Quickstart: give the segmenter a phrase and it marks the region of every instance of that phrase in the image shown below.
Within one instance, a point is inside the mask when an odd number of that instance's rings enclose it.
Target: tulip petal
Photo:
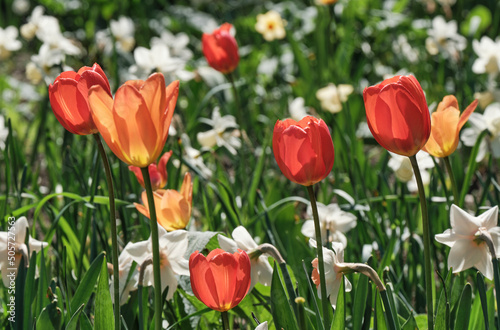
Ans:
[[[160,119],[160,123],[163,123],[163,137],[162,142],[164,144],[168,136],[168,133],[171,122],[176,104],[178,98],[179,90],[179,81],[174,81],[167,86],[165,96],[166,94],[166,104],[167,104],[166,108],[161,109],[162,113]]]
[[[208,259],[197,251],[191,255],[189,262],[189,267],[191,275],[190,279],[192,290],[196,297],[211,309],[218,310],[219,303],[216,283],[208,261]]]
[[[99,85],[92,87],[89,91],[89,97],[88,97],[90,108],[94,122],[105,142],[115,155],[123,161],[128,163],[119,140],[117,128],[113,116],[113,100],[109,94]]]
[[[211,257],[209,253],[207,257],[210,261],[209,265],[214,278],[216,278],[217,293],[219,305],[219,311],[226,311],[234,307],[232,305],[237,283],[237,274],[239,266],[234,256],[230,253],[224,252]]]
[[[115,101],[113,105],[113,117],[119,132],[119,136],[122,147],[128,160],[127,163],[140,167],[145,167],[157,160],[152,156],[158,147],[158,132],[152,119],[146,102],[137,89],[129,85],[123,85],[117,91],[115,97]]]
[[[464,125],[467,121],[476,108],[478,104],[478,100],[476,99],[466,108],[460,116],[460,118],[458,124],[457,132],[459,132]]]
[[[250,260],[247,254],[239,249],[239,253],[236,253],[233,255],[236,260],[237,264],[236,282],[236,286],[234,290],[234,294],[232,300],[231,308],[239,304],[241,300],[245,297],[250,287],[251,281],[251,265]]]

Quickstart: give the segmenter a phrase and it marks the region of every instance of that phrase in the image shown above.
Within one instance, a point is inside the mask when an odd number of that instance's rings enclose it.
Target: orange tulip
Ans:
[[[429,137],[431,128],[430,117],[425,97],[422,89],[416,78],[411,75],[406,76],[397,76],[385,80],[380,84],[368,87],[363,92],[363,96],[365,105],[367,121],[369,128],[377,142],[387,150],[400,155],[407,156],[412,156],[422,149]]]
[[[179,82],[175,81],[165,88],[165,81],[162,73],[154,73],[146,81],[134,80],[128,81],[117,90],[114,101],[101,86],[93,86],[89,92],[89,101],[92,115],[99,132],[109,147],[117,157],[127,164],[143,168],[155,162],[159,156],[165,144],[178,95],[179,87]]]
[[[202,51],[206,58],[209,65],[216,70],[225,74],[233,71],[237,66],[239,61],[238,46],[235,39],[230,32],[232,25],[228,23],[224,23],[217,29],[210,34],[203,33],[202,38]]]
[[[104,94],[111,95],[109,83],[107,78],[100,66],[96,63],[91,67],[82,67],[78,72],[68,71],[62,72],[56,79],[53,84],[49,85],[49,97],[52,109],[56,117],[62,126],[70,132],[74,134],[85,135],[97,133],[98,130],[92,118],[89,107],[88,96],[89,88],[95,85],[100,86]]]
[[[192,190],[193,186],[191,180],[191,175],[186,172],[180,193],[178,191],[169,189],[165,190],[161,189],[155,191],[153,194],[157,218],[158,223],[167,231],[171,231],[185,228],[190,220],[192,208]],[[150,218],[149,206],[146,191],[143,191],[142,196],[141,195],[144,205],[134,203],[137,210],[147,217]]]
[[[215,249],[209,253],[206,257],[197,251],[191,254],[189,262],[190,278],[192,290],[195,296],[209,308],[222,312],[228,311],[238,305],[246,295],[250,287],[251,273],[251,266],[249,257],[245,251],[239,250],[233,254],[226,252],[221,249]]]
[[[452,95],[449,95],[444,97],[442,101],[439,104],[436,111],[432,113],[431,128],[431,135],[423,150],[436,157],[446,157],[452,154],[457,148],[459,140],[459,132],[477,106],[479,100],[474,100],[461,115],[456,97]]]
[[[150,164],[148,167],[152,188],[153,191],[163,188],[167,184],[168,174],[166,169],[166,165],[171,156],[173,152],[169,151],[162,156],[158,162],[158,164]],[[142,172],[140,168],[135,166],[129,166],[129,170],[133,172],[141,186],[145,188],[144,178],[143,177]]]
[[[307,116],[298,122],[291,119],[287,119],[283,121],[278,120],[274,127],[273,136],[273,152],[279,167],[284,175],[290,180],[296,183],[306,186],[312,185],[324,179],[330,172],[333,166],[334,160],[334,148],[331,136],[328,128],[324,121],[311,116]]]

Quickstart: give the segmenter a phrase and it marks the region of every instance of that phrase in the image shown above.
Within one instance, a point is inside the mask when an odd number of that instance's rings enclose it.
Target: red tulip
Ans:
[[[157,164],[152,163],[148,167],[152,188],[153,191],[163,188],[167,183],[168,175],[166,168],[167,163],[171,156],[173,152],[170,151],[162,155]],[[129,166],[129,170],[134,173],[140,185],[145,188],[144,180],[141,169],[135,166]]]
[[[98,64],[95,64],[91,67],[82,67],[78,72],[68,71],[62,72],[56,79],[53,85],[49,85],[49,98],[54,113],[61,125],[73,134],[86,135],[99,132],[95,125],[89,108],[88,95],[88,90],[95,85],[100,85],[107,94],[111,95],[109,83],[105,74]]]
[[[315,184],[325,178],[330,172],[333,166],[334,160],[334,148],[331,136],[329,130],[324,121],[310,116],[307,116],[298,122],[291,119],[287,119],[283,121],[278,120],[274,127],[273,138],[273,149],[274,155],[279,167],[285,176],[290,180],[301,185],[308,186]]]
[[[215,249],[209,253],[206,257],[197,251],[190,255],[189,265],[191,286],[194,294],[201,301],[209,308],[222,312],[228,311],[238,305],[245,296],[250,287],[251,273],[251,267],[249,258],[245,251],[239,250],[233,254],[226,252],[221,249]]]
[[[239,61],[238,46],[235,39],[230,32],[232,25],[228,23],[224,23],[221,27],[217,29],[211,34],[204,33],[202,36],[202,49],[209,65],[216,70],[226,74],[232,72],[237,66]]]
[[[414,76],[411,75],[407,76],[398,76],[388,79],[377,85],[366,88],[363,93],[364,100],[368,125],[374,137],[380,145],[389,151],[405,156],[413,156],[424,147],[430,135],[431,129],[430,116],[425,97],[422,88]]]

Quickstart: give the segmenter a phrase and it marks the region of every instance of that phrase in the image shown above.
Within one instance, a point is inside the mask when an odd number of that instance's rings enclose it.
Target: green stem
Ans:
[[[112,250],[113,277],[114,297],[114,306],[115,328],[117,330],[121,330],[120,321],[120,301],[119,278],[118,246],[117,239],[117,229],[115,209],[115,197],[111,171],[108,159],[100,138],[99,134],[93,134],[97,144],[100,155],[102,159],[105,171],[108,188],[109,198],[110,220],[111,228]]]
[[[320,280],[320,287],[321,297],[323,312],[323,321],[325,329],[330,329],[330,324],[329,315],[331,307],[328,298],[326,288],[325,272],[324,267],[324,261],[322,247],[323,249],[322,242],[321,231],[318,213],[315,195],[314,193],[313,186],[306,186],[309,194],[313,215],[317,245],[318,261],[319,272]]]
[[[500,282],[499,265],[497,257],[493,257],[492,259],[494,271],[494,280],[495,286],[496,298],[497,306],[500,306]],[[497,315],[497,329],[500,329],[500,314]],[[497,312],[498,314],[498,309],[497,308]]]
[[[222,321],[223,330],[230,330],[228,314],[228,312],[226,311],[222,312],[221,311]]]
[[[393,312],[390,305],[387,293],[387,290],[381,290],[380,293],[384,306],[386,314],[388,321],[388,326],[389,330],[395,330],[397,329],[396,324],[394,318]]]
[[[161,283],[160,264],[159,243],[158,226],[153,194],[149,172],[148,167],[145,167],[140,169],[143,176],[147,195],[150,217],[151,236],[153,253],[153,263],[154,285],[154,299],[155,321],[155,329],[158,330],[162,329],[162,306]]]
[[[459,196],[458,189],[456,182],[451,165],[450,161],[449,156],[447,156],[443,158],[446,168],[447,171],[450,178],[453,194],[454,200],[454,204],[457,204],[459,200]]]
[[[434,329],[433,315],[432,279],[433,270],[431,260],[431,250],[430,252],[431,245],[428,214],[427,205],[424,188],[420,172],[416,158],[416,155],[408,157],[411,162],[417,183],[421,207],[424,245],[424,272],[426,293],[427,315],[428,329],[430,330]]]

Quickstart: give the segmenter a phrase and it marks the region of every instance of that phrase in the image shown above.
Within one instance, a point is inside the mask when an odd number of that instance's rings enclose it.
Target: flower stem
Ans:
[[[108,189],[109,197],[110,220],[111,228],[112,252],[113,275],[114,305],[115,330],[121,330],[120,321],[120,300],[119,277],[118,245],[117,240],[117,227],[116,220],[115,197],[111,171],[108,159],[100,138],[99,134],[93,134],[96,141],[101,159],[102,159],[105,171]]]
[[[313,186],[306,186],[309,194],[313,215],[317,245],[318,261],[319,272],[320,280],[320,287],[321,297],[323,312],[323,321],[325,329],[330,329],[330,324],[329,315],[331,306],[330,306],[328,298],[326,289],[326,285],[324,265],[324,261],[322,247],[323,249],[322,242],[321,231],[316,201]]]
[[[492,238],[489,232],[481,230],[479,235],[477,235],[479,239],[484,241],[487,245],[491,255],[492,259],[494,273],[495,293],[497,304],[497,306],[500,306],[500,282],[499,263],[496,254],[495,246],[494,246]],[[500,312],[497,316],[497,329],[500,329]],[[498,308],[497,311],[498,312]]]
[[[428,214],[425,193],[421,176],[417,161],[415,156],[410,156],[409,158],[411,162],[417,183],[421,207],[423,231],[424,251],[424,271],[426,295],[428,329],[430,330],[434,329],[433,315],[432,279],[432,275],[433,271],[432,267],[430,251],[431,244]]]
[[[230,329],[229,324],[228,312],[226,311],[222,312],[221,311],[222,321],[223,330],[228,330]]]
[[[454,200],[454,204],[457,204],[458,206],[459,200],[459,195],[458,190],[455,179],[452,169],[450,161],[449,156],[447,156],[443,158],[446,168],[447,171],[450,178],[453,194]]]
[[[154,299],[155,321],[155,329],[158,330],[162,329],[162,298],[160,266],[159,241],[157,217],[150,177],[148,167],[143,167],[141,170],[144,180],[146,193],[147,195],[150,218],[150,224],[153,255],[153,264],[154,286]]]

